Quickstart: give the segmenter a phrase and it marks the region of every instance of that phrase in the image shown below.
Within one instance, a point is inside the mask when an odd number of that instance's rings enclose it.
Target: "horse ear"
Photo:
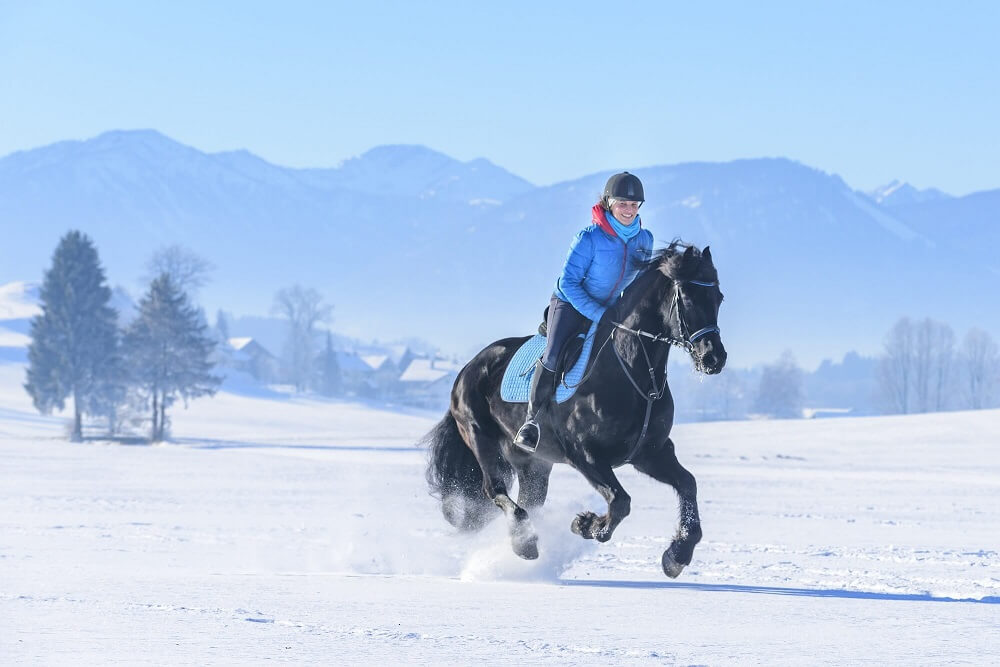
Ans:
[[[710,246],[706,246],[702,252],[702,256],[705,261],[710,262],[712,261],[712,258],[710,250]]]
[[[688,246],[688,247],[684,253],[683,258],[685,260],[690,260],[694,255],[694,247],[692,246]]]

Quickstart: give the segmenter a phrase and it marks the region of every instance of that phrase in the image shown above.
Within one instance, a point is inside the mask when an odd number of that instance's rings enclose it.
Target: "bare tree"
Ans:
[[[888,333],[884,344],[885,354],[880,360],[879,371],[879,384],[883,398],[891,411],[907,414],[911,411],[912,400],[911,395],[915,364],[915,335],[913,322],[907,316],[899,319]]]
[[[757,393],[754,403],[754,412],[782,418],[801,417],[804,398],[803,381],[803,372],[798,366],[791,352],[786,350],[776,362],[763,368]]]
[[[147,276],[143,281],[149,283],[165,273],[178,289],[190,296],[196,295],[199,289],[208,283],[210,274],[215,269],[214,265],[188,248],[176,244],[161,248],[155,252],[146,263]]]
[[[332,306],[323,304],[323,298],[315,289],[295,286],[277,291],[271,311],[288,319],[288,337],[286,341],[286,361],[289,378],[299,392],[307,389],[313,374],[313,366],[316,355],[314,350],[316,327],[318,323],[328,321],[332,310]]]
[[[960,361],[966,405],[973,409],[981,409],[991,406],[997,385],[1000,381],[1000,352],[996,343],[988,332],[975,328],[968,332],[964,338],[960,354]]]
[[[889,410],[901,413],[941,411],[948,407],[954,385],[955,349],[955,337],[950,325],[927,318],[917,322],[905,317],[899,319],[887,335],[885,342],[885,354],[881,359],[878,379],[882,396]]]
[[[914,371],[913,376],[916,407],[919,412],[941,411],[946,408],[951,378],[954,353],[954,334],[951,328],[946,324],[926,318],[915,325],[914,342]]]

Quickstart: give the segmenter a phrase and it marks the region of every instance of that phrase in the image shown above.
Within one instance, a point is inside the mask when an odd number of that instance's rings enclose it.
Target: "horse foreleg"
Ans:
[[[512,548],[515,554],[522,558],[530,560],[538,558],[537,536],[530,522],[526,511],[509,497],[506,490],[506,486],[500,481],[501,490],[492,496],[493,502],[503,511],[508,523],[508,527]]]
[[[658,481],[668,484],[674,488],[680,501],[680,518],[679,527],[668,549],[664,551],[661,561],[662,567],[666,575],[672,578],[676,578],[691,561],[695,547],[702,537],[697,501],[697,485],[694,476],[680,464],[676,457],[673,442],[668,438],[661,447],[645,449],[631,462],[636,469]]]
[[[616,477],[610,465],[596,463],[582,457],[570,457],[570,464],[577,469],[608,503],[608,512],[602,516],[590,511],[580,512],[571,524],[571,530],[585,539],[595,539],[601,542],[607,542],[619,524],[630,512],[631,499]]]

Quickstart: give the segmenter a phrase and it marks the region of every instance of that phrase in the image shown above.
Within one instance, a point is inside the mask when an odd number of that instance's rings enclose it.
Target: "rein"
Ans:
[[[615,355],[624,374],[641,398],[646,401],[646,408],[642,428],[640,434],[624,459],[623,464],[631,461],[633,457],[640,449],[647,433],[653,404],[662,398],[667,387],[668,376],[667,369],[667,362],[669,358],[664,362],[662,385],[657,389],[655,371],[645,346],[640,336],[644,335],[658,342],[665,342],[674,344],[674,340],[653,335],[639,330],[633,330],[616,323],[617,327],[634,333],[645,358],[650,380],[650,389],[644,392],[632,376],[622,357],[617,345],[612,345]],[[612,338],[616,330],[612,330]]]

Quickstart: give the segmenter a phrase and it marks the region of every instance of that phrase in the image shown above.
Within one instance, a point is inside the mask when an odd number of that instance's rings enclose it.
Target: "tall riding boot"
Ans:
[[[538,360],[535,367],[527,410],[526,420],[517,433],[513,443],[527,452],[535,452],[540,440],[540,427],[537,421],[538,416],[550,403],[555,390],[556,373],[548,369]]]

